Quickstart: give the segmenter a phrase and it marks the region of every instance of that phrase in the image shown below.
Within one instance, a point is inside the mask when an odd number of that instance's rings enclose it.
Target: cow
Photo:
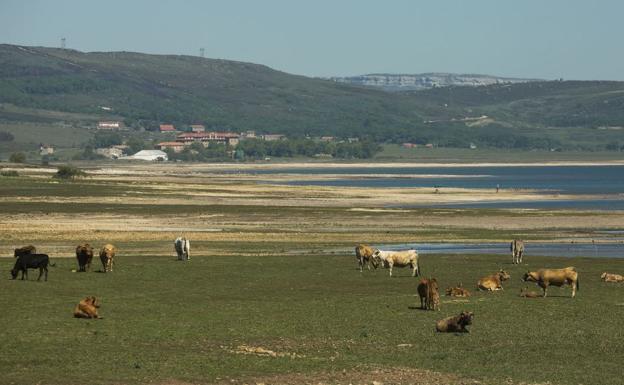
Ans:
[[[437,280],[434,278],[427,279],[422,279],[419,284],[417,288],[418,293],[420,297],[421,305],[421,309],[426,310],[440,310],[440,298],[438,288]]]
[[[528,290],[528,287],[524,287],[526,288],[520,289],[520,293],[519,295],[520,297],[529,298],[537,298],[541,296],[538,292]]]
[[[378,266],[377,261],[373,257],[375,249],[366,245],[360,244],[355,247],[355,253],[357,261],[359,266],[360,272],[362,272],[365,262],[369,271],[371,270],[371,263],[376,270]]]
[[[602,272],[601,279],[605,282],[624,282],[624,276],[623,276],[619,274],[615,274],[604,272],[603,274]]]
[[[14,257],[16,258],[24,255],[35,254],[36,252],[36,247],[32,245],[27,245],[29,246],[26,246],[14,249]]]
[[[502,283],[504,281],[510,279],[510,275],[502,269],[500,271],[491,275],[482,278],[477,282],[477,286],[478,290],[492,291],[499,290],[503,290]]]
[[[375,250],[372,257],[375,259],[375,263],[381,264],[385,267],[389,267],[389,275],[392,276],[393,266],[402,267],[410,266],[412,270],[412,277],[419,275],[421,272],[419,267],[417,251],[413,249],[400,251],[391,251]]]
[[[76,248],[76,257],[78,261],[79,269],[78,271],[83,272],[90,270],[90,266],[92,261],[93,255],[93,246],[92,248],[88,242],[83,244],[79,244]]]
[[[575,298],[576,290],[580,289],[579,284],[578,273],[574,267],[568,267],[561,269],[541,269],[537,271],[524,273],[523,281],[528,282],[526,281],[536,282],[543,290],[543,297],[547,297],[547,290],[548,286],[556,286],[560,287],[566,284],[570,285],[572,288],[572,298]]]
[[[117,250],[115,246],[111,244],[105,244],[102,248],[99,255],[103,268],[103,272],[113,271],[114,258]]]
[[[174,247],[176,251],[178,259],[179,260],[190,260],[190,240],[187,239],[183,237],[179,237],[175,239],[174,243]]]
[[[461,282],[458,286],[454,287],[450,287],[446,289],[446,296],[457,297],[467,297],[471,296],[471,294],[467,289],[463,288]]]
[[[469,333],[469,330],[465,327],[472,324],[472,320],[474,316],[473,312],[462,311],[459,315],[452,317],[448,317],[444,319],[437,321],[436,326],[436,331],[439,332]]]
[[[523,259],[524,248],[524,242],[521,240],[513,240],[510,245],[510,250],[512,254],[512,263],[515,264],[521,264]]]
[[[94,296],[88,296],[79,302],[74,309],[73,314],[75,318],[96,318],[103,318],[98,315],[98,309],[100,306],[100,301]]]
[[[15,263],[14,267],[11,271],[12,278],[14,281],[17,277],[19,271],[23,272],[22,273],[21,280],[24,280],[24,276],[28,281],[28,269],[30,268],[39,269],[39,276],[37,280],[40,281],[41,276],[45,271],[45,281],[47,281],[48,276],[49,256],[46,254],[26,254],[18,257]]]

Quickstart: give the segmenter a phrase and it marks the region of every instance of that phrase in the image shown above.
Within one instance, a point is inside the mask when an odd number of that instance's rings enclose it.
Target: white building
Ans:
[[[151,161],[168,161],[168,156],[164,151],[158,150],[141,150],[133,155],[126,158],[127,159],[131,159]]]

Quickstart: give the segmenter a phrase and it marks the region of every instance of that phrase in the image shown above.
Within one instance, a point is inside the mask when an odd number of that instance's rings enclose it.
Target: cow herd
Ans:
[[[391,277],[393,266],[402,267],[410,267],[413,276],[421,276],[421,271],[417,251],[413,249],[397,251],[387,251],[360,244],[355,247],[355,253],[361,273],[365,264],[371,271],[371,264],[375,269],[379,267],[388,268]],[[580,287],[576,267],[569,267],[558,269],[540,269],[536,271],[527,271],[521,279],[525,282],[533,282],[542,289],[542,294],[523,288],[519,296],[526,298],[546,297],[548,287],[569,285],[572,290],[571,295],[573,299]],[[424,310],[440,310],[440,296],[437,278],[422,278],[417,286],[417,292],[420,299],[420,308]],[[464,311],[457,316],[446,318],[437,322],[436,327],[437,332],[468,332],[466,326],[471,324],[474,316],[472,312]],[[499,271],[481,278],[477,281],[476,288],[481,291],[492,291],[503,290],[502,283],[511,278],[510,274],[501,269]],[[510,245],[513,264],[522,264],[525,247],[523,240],[513,240]],[[458,286],[446,288],[446,295],[453,297],[467,297],[472,294],[460,284]],[[624,276],[604,272],[600,278],[605,282],[624,282]]]

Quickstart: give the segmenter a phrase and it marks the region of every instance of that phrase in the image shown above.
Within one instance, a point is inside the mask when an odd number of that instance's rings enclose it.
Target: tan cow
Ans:
[[[461,282],[458,286],[454,287],[450,287],[446,289],[446,296],[457,297],[469,297],[471,294],[467,289],[463,288]]]
[[[603,274],[602,272],[601,279],[605,282],[624,282],[624,276],[623,276],[619,274],[615,274],[604,272]]]
[[[402,267],[410,266],[412,270],[412,277],[420,275],[420,270],[418,260],[418,255],[415,249],[409,249],[411,250],[395,251],[391,251],[375,250],[373,255],[375,262],[389,268],[389,275],[392,276],[393,266]]]
[[[579,286],[578,273],[574,267],[568,267],[561,269],[541,269],[537,271],[524,273],[523,281],[528,282],[526,281],[536,282],[543,290],[543,297],[546,297],[547,293],[547,286],[556,286],[560,287],[566,284],[570,285],[572,288],[572,297],[575,298],[576,290],[580,290]]]
[[[356,257],[359,267],[361,273],[366,262],[369,272],[371,269],[371,263],[376,270],[377,268],[377,263],[373,256],[375,249],[371,247],[366,245],[361,244],[357,246],[356,245],[355,250]]]
[[[524,247],[524,242],[521,240],[513,240],[510,245],[510,250],[512,254],[512,263],[515,264],[521,264],[522,262],[525,246]]]
[[[434,277],[429,279],[422,279],[419,284],[417,288],[418,293],[420,297],[421,305],[421,309],[426,310],[440,310],[440,298],[437,281]]]
[[[74,310],[74,317],[79,318],[101,318],[98,314],[98,309],[100,306],[100,302],[96,297],[92,296],[88,296],[81,301],[77,304]]]
[[[453,332],[458,333],[463,332],[468,333],[469,331],[466,327],[467,325],[471,325],[474,314],[473,312],[462,311],[459,315],[452,317],[448,317],[437,322],[436,327],[437,332]]]
[[[477,286],[478,289],[488,291],[503,290],[502,283],[504,281],[510,279],[510,275],[502,269],[500,271],[491,275],[482,278],[478,281]]]
[[[105,244],[102,248],[99,255],[103,268],[103,270],[105,273],[110,271],[111,273],[113,270],[114,259],[117,250],[115,246],[111,244]]]

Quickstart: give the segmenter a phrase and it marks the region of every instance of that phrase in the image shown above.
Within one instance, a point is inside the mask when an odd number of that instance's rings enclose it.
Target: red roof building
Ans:
[[[176,130],[174,126],[175,125],[167,124],[161,124],[159,127],[160,132],[175,132]]]

